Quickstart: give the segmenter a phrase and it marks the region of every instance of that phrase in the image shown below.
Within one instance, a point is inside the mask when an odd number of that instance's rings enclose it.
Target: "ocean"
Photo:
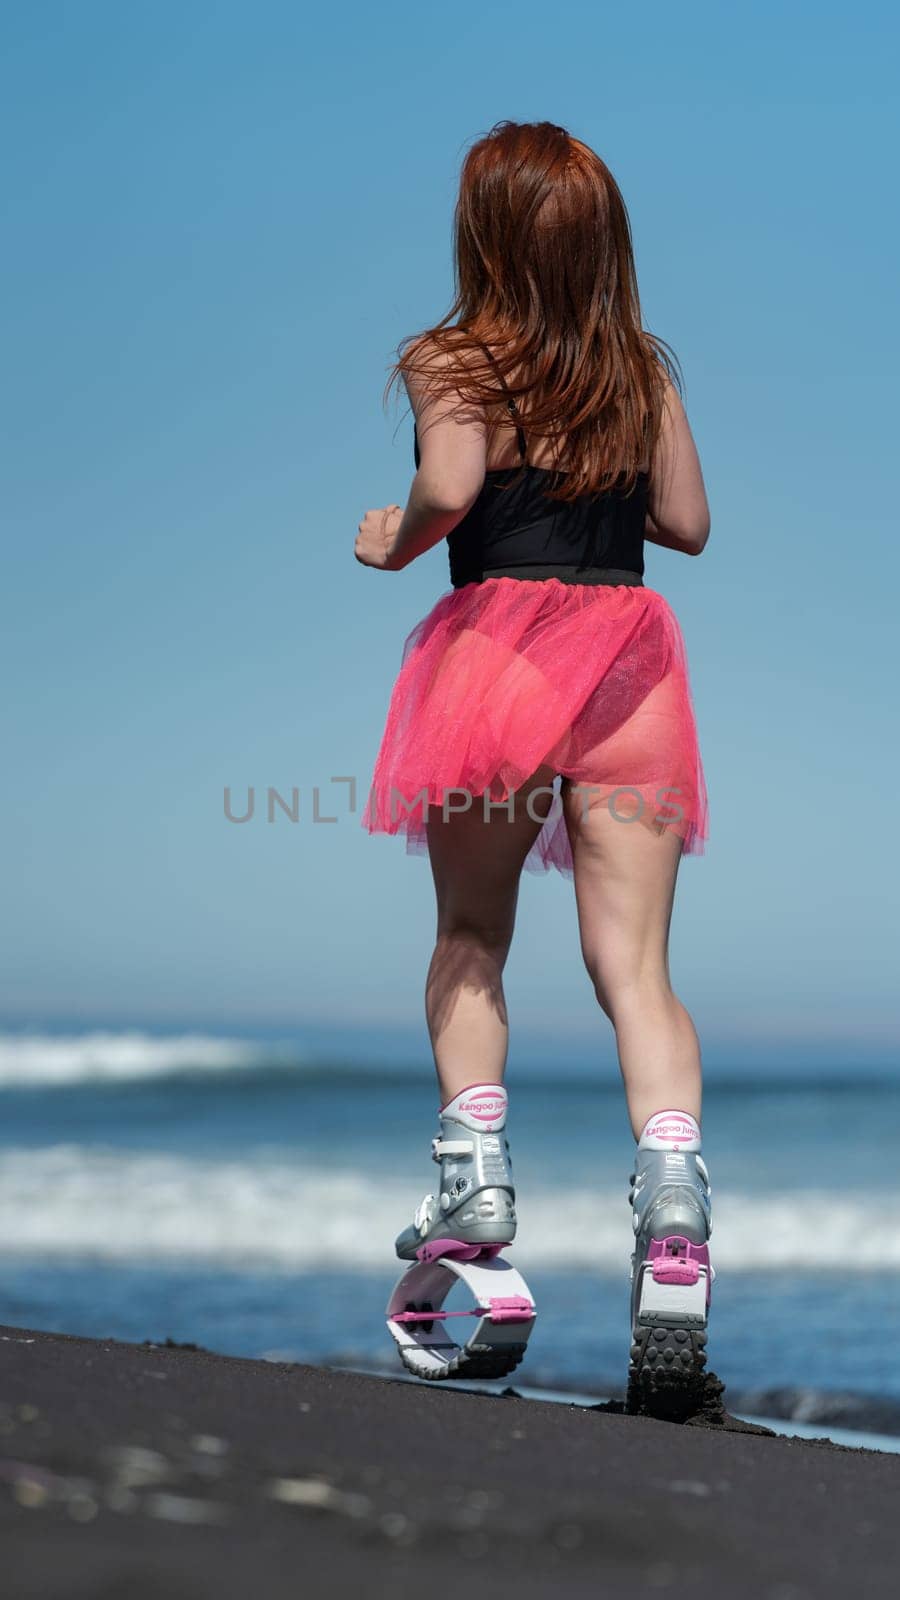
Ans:
[[[136,1341],[193,1343],[221,1353],[344,1366],[400,1376],[403,1370],[383,1318],[387,1299],[401,1270],[392,1243],[438,1175],[429,1150],[436,1127],[437,1093],[431,1068],[335,1061],[250,1039],[113,1033],[77,1036],[0,1035],[0,1321],[14,1326]],[[900,1369],[888,1358],[900,1317],[900,1076],[848,1068],[844,1073],[707,1074],[703,1121],[714,1208],[710,1365],[726,1383],[729,1409],[900,1435]],[[617,1074],[516,1072],[511,1062],[509,1134],[517,1191],[518,1237],[509,1255],[533,1291],[539,1313],[524,1360],[511,1381],[535,1389],[621,1396],[628,1352],[631,1139]]]

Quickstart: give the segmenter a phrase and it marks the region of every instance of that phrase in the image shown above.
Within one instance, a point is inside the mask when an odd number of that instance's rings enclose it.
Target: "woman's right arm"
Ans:
[[[710,513],[698,453],[680,397],[674,385],[667,380],[662,422],[651,469],[645,530],[645,538],[650,542],[691,555],[699,555],[705,546],[710,532]]]

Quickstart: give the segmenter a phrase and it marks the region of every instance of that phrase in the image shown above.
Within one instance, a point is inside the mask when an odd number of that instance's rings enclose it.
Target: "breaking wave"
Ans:
[[[193,1263],[240,1271],[384,1270],[394,1265],[393,1242],[422,1197],[422,1185],[395,1180],[381,1167],[372,1178],[356,1169],[315,1167],[305,1160],[285,1161],[284,1151],[257,1151],[242,1160],[205,1159],[62,1144],[35,1150],[13,1149],[0,1158],[0,1256],[59,1262],[85,1259],[108,1263]],[[732,1273],[777,1269],[900,1272],[900,1194],[881,1195],[875,1208],[863,1194],[838,1196],[828,1190],[804,1190],[759,1197],[732,1192],[719,1198],[712,1239],[713,1262]],[[631,1249],[630,1213],[620,1188],[531,1187],[518,1193],[519,1233],[515,1246],[517,1266],[622,1273]]]
[[[85,1082],[120,1082],[196,1072],[219,1072],[250,1066],[261,1058],[260,1046],[252,1041],[193,1033],[158,1036],[139,1031],[98,1031],[75,1035],[0,1034],[0,1087],[54,1087]]]

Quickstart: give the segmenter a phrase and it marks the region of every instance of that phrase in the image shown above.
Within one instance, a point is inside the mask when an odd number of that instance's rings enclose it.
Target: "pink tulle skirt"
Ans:
[[[624,822],[674,830],[682,839],[682,853],[702,854],[708,831],[708,808],[683,636],[674,613],[662,594],[644,586],[569,584],[558,579],[528,580],[502,576],[446,591],[406,638],[361,824],[371,833],[405,834],[408,853],[427,852],[426,823],[430,820],[505,800],[543,765],[583,786],[581,805],[605,805]],[[573,875],[573,860],[559,793],[524,862],[525,870]],[[498,807],[490,813],[502,823],[508,814]]]

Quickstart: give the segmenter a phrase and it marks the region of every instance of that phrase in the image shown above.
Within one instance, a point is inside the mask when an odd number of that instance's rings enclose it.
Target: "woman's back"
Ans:
[[[487,357],[505,401],[462,406],[455,385],[441,393],[414,363],[404,376],[417,419],[414,441],[415,462],[425,497],[433,480],[443,496],[454,483],[462,511],[446,534],[453,587],[476,581],[485,572],[506,571],[547,575],[555,568],[564,580],[574,572],[613,571],[615,582],[636,582],[644,575],[644,540],[687,554],[698,555],[707,543],[710,526],[709,506],[694,438],[677,388],[666,375],[662,381],[658,422],[651,445],[621,469],[610,488],[563,498],[550,492],[572,475],[563,451],[556,466],[544,429],[531,427],[529,402],[515,401],[510,389],[529,394],[520,371],[507,382],[490,347],[479,338],[474,345]],[[427,350],[424,367],[447,362],[447,357],[427,339],[417,344]],[[418,430],[427,442],[423,467]],[[604,424],[599,421],[594,438],[604,440]],[[461,441],[469,435],[473,441],[462,450]]]
[[[565,502],[546,493],[566,475],[567,468],[551,466],[546,448],[538,440],[537,453],[544,461],[532,459],[518,406],[498,370],[513,425],[492,424],[487,450],[507,458],[485,468],[484,483],[473,504],[447,536],[451,581],[454,588],[500,575],[543,577],[556,576],[565,582],[617,582],[640,585],[644,570],[643,548],[650,477],[648,470],[641,470],[629,494],[615,488]],[[417,469],[421,459],[417,432],[414,428],[414,456]],[[507,465],[510,438],[518,459]],[[489,359],[496,365],[488,346],[481,345]]]

